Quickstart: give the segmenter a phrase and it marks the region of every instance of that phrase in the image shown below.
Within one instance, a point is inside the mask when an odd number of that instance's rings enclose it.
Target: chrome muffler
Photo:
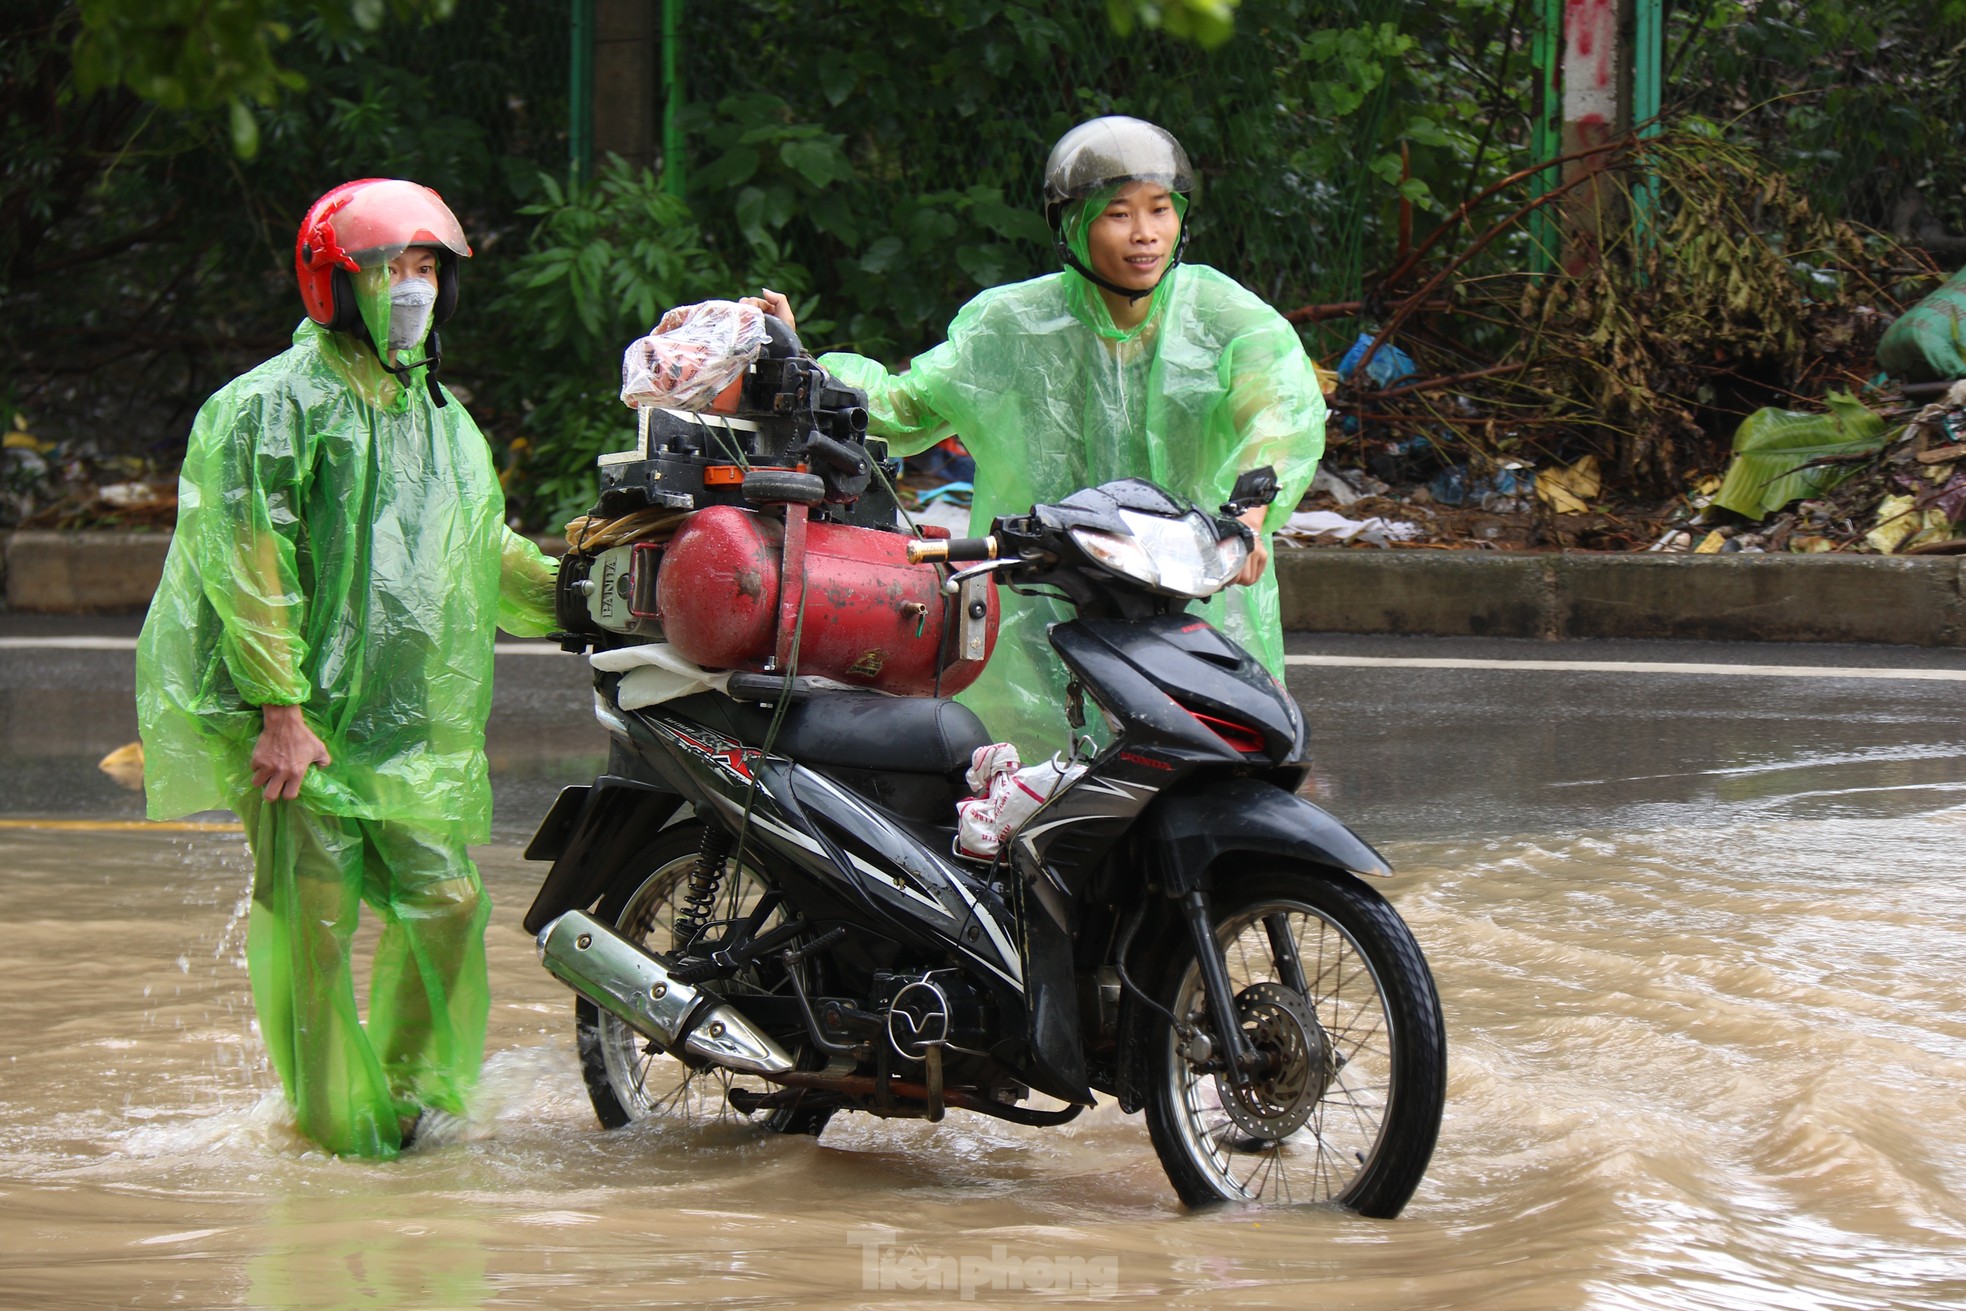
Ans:
[[[671,978],[669,962],[631,942],[605,923],[582,911],[569,911],[556,918],[538,933],[537,944],[542,965],[563,983],[672,1054],[682,1051],[718,1065],[769,1077],[794,1070],[794,1060],[770,1037],[757,1029],[738,1010],[712,993]]]

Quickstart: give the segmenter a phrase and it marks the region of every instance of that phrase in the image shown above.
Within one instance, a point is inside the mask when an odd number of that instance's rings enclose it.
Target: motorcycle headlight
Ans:
[[[1118,515],[1130,532],[1120,534],[1085,528],[1071,529],[1071,537],[1086,554],[1116,573],[1142,583],[1156,591],[1192,599],[1206,598],[1225,587],[1240,571],[1250,551],[1240,535],[1217,538],[1215,521],[1197,511],[1176,519],[1123,510]]]
[[[1218,539],[1215,520],[1197,511],[1172,519],[1123,510],[1119,514],[1149,557],[1156,563],[1160,590],[1192,599],[1205,598],[1224,588],[1240,571],[1250,551],[1240,534]]]
[[[1070,529],[1070,537],[1087,555],[1115,573],[1156,588],[1160,586],[1160,573],[1155,560],[1137,537],[1084,528]]]

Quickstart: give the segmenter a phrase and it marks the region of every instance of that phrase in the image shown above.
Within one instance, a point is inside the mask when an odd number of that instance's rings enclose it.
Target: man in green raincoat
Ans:
[[[900,455],[915,454],[956,433],[974,456],[977,468],[970,532],[981,536],[992,520],[1112,479],[1142,476],[1211,510],[1227,501],[1239,474],[1269,466],[1281,487],[1272,505],[1246,515],[1260,543],[1237,587],[1198,609],[1282,676],[1281,612],[1267,544],[1306,490],[1322,452],[1325,406],[1313,369],[1292,326],[1260,299],[1213,268],[1179,263],[1193,170],[1174,136],[1142,120],[1109,116],[1080,125],[1058,141],[1046,165],[1045,200],[1065,271],[983,292],[958,311],[944,344],[916,357],[901,375],[856,354],[827,354],[821,364],[870,396],[870,430]],[[1066,746],[1065,671],[1045,640],[1049,624],[1070,617],[1069,607],[1047,599],[1005,595],[1000,643],[981,678],[963,696],[997,738],[1014,742],[1027,760]],[[784,317],[784,301],[769,292],[767,307]]]
[[[510,529],[484,437],[433,376],[441,356],[437,327],[456,305],[458,261],[471,253],[456,219],[435,192],[407,181],[367,179],[334,189],[311,208],[296,239],[296,270],[308,314],[287,351],[225,386],[198,413],[182,468],[178,525],[138,647],[138,702],[151,818],[229,806],[243,817],[256,864],[247,956],[259,1026],[302,1133],[334,1153],[387,1159],[399,1152],[426,1109],[462,1116],[482,1060],[489,997],[482,937],[490,908],[465,844],[489,837],[490,793],[482,739],[490,705],[494,627],[533,636],[551,629],[554,563]],[[353,992],[349,944],[363,899],[382,917],[365,1028]]]

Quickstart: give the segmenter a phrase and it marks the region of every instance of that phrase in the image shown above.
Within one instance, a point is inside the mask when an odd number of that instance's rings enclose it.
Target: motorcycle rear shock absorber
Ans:
[[[679,899],[680,903],[673,927],[672,951],[678,953],[686,952],[708,928],[713,919],[726,865],[732,846],[731,835],[715,823],[705,827],[698,857]]]

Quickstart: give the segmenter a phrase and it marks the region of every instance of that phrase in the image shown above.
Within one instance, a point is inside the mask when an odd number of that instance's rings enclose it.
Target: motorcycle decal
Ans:
[[[1106,777],[1087,776],[1081,780],[1073,791],[1115,796],[1130,803],[1141,799],[1127,789],[1135,789],[1149,796],[1159,793],[1160,788],[1143,783]]]
[[[746,747],[740,742],[700,728],[690,731],[670,720],[655,717],[653,722],[662,728],[689,754],[734,776],[748,785],[753,779],[750,763],[764,754],[756,748]]]
[[[921,904],[943,922],[937,927],[968,956],[1022,991],[1022,958],[996,918],[965,885],[961,877],[943,867],[933,854],[919,848],[910,853],[884,853],[894,870],[879,868],[851,853],[847,853],[854,866],[871,876],[878,891],[893,888]],[[812,770],[798,768],[798,782],[826,795],[828,809],[836,815],[856,817],[866,831],[860,839],[883,832],[886,823],[868,811],[862,802]],[[994,950],[995,960],[966,941],[971,925],[979,926]],[[909,886],[910,879],[929,895]]]

